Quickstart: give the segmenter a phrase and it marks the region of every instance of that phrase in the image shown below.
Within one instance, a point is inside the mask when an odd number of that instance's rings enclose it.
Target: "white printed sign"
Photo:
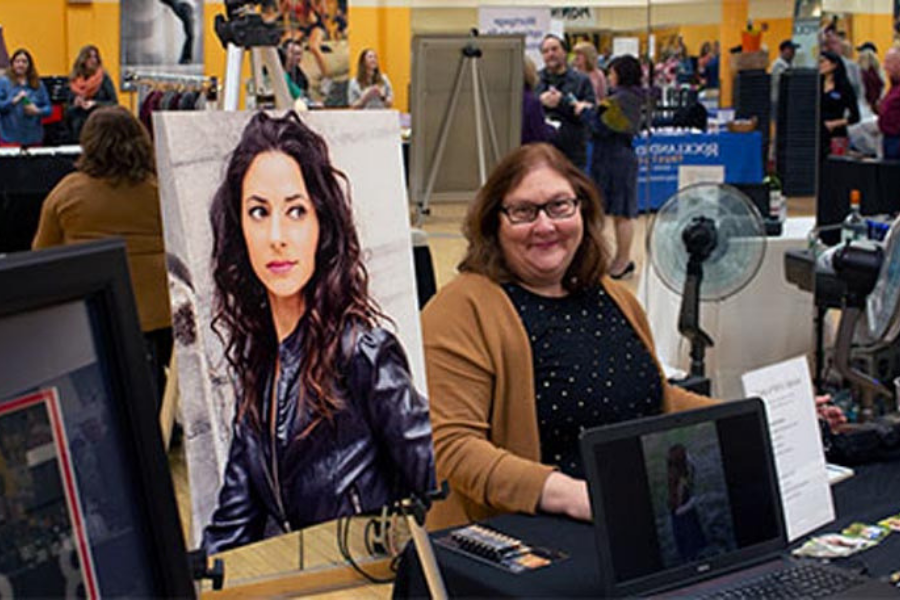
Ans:
[[[833,520],[835,515],[817,417],[812,385],[806,358],[803,356],[744,374],[742,380],[746,396],[758,396],[765,402],[787,529],[788,538],[792,541]]]

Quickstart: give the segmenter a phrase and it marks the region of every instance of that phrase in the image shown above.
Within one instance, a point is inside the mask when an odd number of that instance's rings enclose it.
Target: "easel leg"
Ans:
[[[291,108],[293,103],[290,94],[285,77],[285,73],[276,49],[273,47],[261,47],[259,51],[261,59],[267,70],[274,95],[276,108],[283,110]],[[262,80],[258,79],[257,84]]]
[[[407,521],[419,559],[420,564],[430,591],[430,595],[433,600],[446,600],[448,596],[434,553],[433,547],[426,531],[417,521],[413,513],[407,513]]]
[[[234,111],[238,110],[240,86],[240,81],[241,69],[243,61],[243,48],[232,44],[228,44],[227,49],[225,81],[224,102],[223,109],[227,111]]]

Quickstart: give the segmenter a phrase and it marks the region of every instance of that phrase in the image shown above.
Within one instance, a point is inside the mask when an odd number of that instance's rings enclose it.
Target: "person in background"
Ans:
[[[350,80],[348,90],[348,102],[353,109],[374,109],[391,108],[393,101],[393,94],[391,84],[387,77],[380,69],[376,52],[371,49],[364,49],[359,55],[356,77]]]
[[[567,67],[566,58],[567,47],[562,39],[552,34],[547,34],[542,40],[541,51],[545,66],[539,73],[539,81],[535,91],[539,98],[549,120],[559,124],[558,131],[554,144],[579,168],[585,168],[587,160],[587,145],[589,133],[586,126],[574,111],[574,102],[586,102],[592,105],[596,102],[593,88],[587,76]]]
[[[822,51],[819,60],[819,69],[821,76],[820,116],[821,121],[820,142],[820,152],[823,159],[835,150],[846,147],[848,136],[848,125],[859,122],[860,116],[857,99],[847,77],[841,56],[829,51]]]
[[[771,89],[771,97],[773,117],[777,111],[780,80],[783,73],[792,67],[792,62],[796,54],[796,50],[800,46],[789,39],[784,39],[779,46],[779,55],[773,62],[770,67]]]
[[[74,63],[70,78],[70,92],[67,113],[70,129],[76,139],[80,137],[81,130],[90,113],[98,107],[119,104],[114,84],[103,68],[98,48],[93,45],[87,45],[81,49]]]
[[[511,512],[534,513],[541,511],[589,521],[591,512],[577,436],[586,428],[706,405],[715,402],[667,384],[656,357],[645,314],[634,296],[623,286],[607,277],[608,254],[603,239],[603,211],[597,189],[588,177],[553,146],[530,143],[511,152],[496,167],[469,207],[463,227],[469,245],[456,277],[429,302],[421,316],[438,479],[447,480],[452,491],[446,500],[434,504],[428,516],[430,528],[443,528]]]
[[[878,126],[883,135],[884,159],[900,159],[900,49],[893,47],[887,51],[884,61],[884,68],[891,85],[890,89],[879,105],[879,111]]]
[[[713,42],[712,57],[708,62],[706,68],[706,85],[708,89],[718,89],[720,86],[720,59],[719,46],[718,42]]]
[[[523,103],[522,114],[521,145],[537,142],[549,142],[554,138],[556,131],[554,127],[546,123],[543,108],[534,91],[538,81],[537,70],[535,64],[526,54],[523,59]]]
[[[839,57],[844,66],[844,71],[857,101],[863,100],[864,94],[861,71],[859,65],[854,61],[846,56],[846,52],[849,47],[845,45],[845,41],[833,23],[824,28],[823,51],[828,51]],[[848,49],[852,52],[852,46]]]
[[[573,55],[572,67],[588,77],[594,90],[595,97],[595,101],[600,102],[607,94],[607,83],[606,78],[603,72],[598,66],[598,54],[596,49],[592,43],[586,41],[582,41],[575,45],[573,49]]]
[[[640,127],[642,106],[645,98],[641,88],[642,70],[639,61],[631,56],[621,56],[613,60],[609,67],[610,96],[595,108],[583,103],[577,105],[576,110],[588,124],[593,134],[594,153],[590,172],[601,193],[605,213],[613,216],[616,245],[616,251],[609,268],[609,275],[615,280],[631,275],[636,268],[630,254],[634,233],[634,221],[638,216],[637,193],[638,159],[631,144]]]
[[[303,46],[301,40],[294,38],[290,38],[284,43],[283,50],[283,62],[286,80],[290,94],[294,100],[301,98],[308,99],[308,93],[309,83],[307,78],[301,67],[301,63],[303,55]]]
[[[43,140],[43,130],[41,119],[51,114],[51,106],[46,88],[40,80],[31,54],[25,49],[19,49],[14,51],[11,57],[9,77],[0,77],[0,143],[20,145],[40,145]]]
[[[878,113],[878,104],[884,95],[886,78],[877,55],[877,48],[873,42],[866,42],[857,48],[858,53],[858,63],[860,67],[864,91],[865,106],[873,115]]]
[[[708,41],[702,43],[699,55],[697,59],[697,69],[698,77],[701,83],[706,87],[706,66],[712,58],[712,44]]]
[[[158,189],[152,145],[146,128],[125,107],[104,107],[93,111],[82,128],[80,142],[83,152],[76,164],[77,171],[64,177],[49,194],[42,207],[38,228],[32,247],[36,249],[118,236],[125,238],[131,280],[152,373],[156,376],[157,396],[160,401],[165,383],[164,367],[169,364],[173,343]]]

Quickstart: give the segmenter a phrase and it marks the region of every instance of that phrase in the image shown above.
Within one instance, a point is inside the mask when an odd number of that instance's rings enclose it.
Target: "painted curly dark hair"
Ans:
[[[213,199],[210,216],[214,235],[213,267],[216,295],[212,327],[226,346],[226,357],[239,381],[238,419],[246,418],[257,430],[262,428],[263,386],[276,361],[278,342],[267,300],[267,291],[252,269],[241,226],[241,193],[244,178],[253,160],[262,153],[276,151],[292,157],[299,165],[319,221],[320,235],[315,257],[315,272],[304,289],[306,311],[302,320],[302,333],[301,402],[308,402],[313,415],[313,424],[332,418],[344,406],[333,390],[338,376],[342,332],[349,325],[373,326],[383,315],[368,293],[368,277],[354,225],[347,177],[331,165],[325,140],[305,125],[294,111],[279,118],[260,112],[250,120],[229,160],[224,179]]]

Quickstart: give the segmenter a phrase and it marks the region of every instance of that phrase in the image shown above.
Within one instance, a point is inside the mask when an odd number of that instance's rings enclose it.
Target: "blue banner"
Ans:
[[[671,134],[655,133],[649,137],[636,137],[633,143],[639,162],[638,189],[639,207],[641,211],[656,210],[678,190],[679,166],[724,166],[725,183],[760,183],[763,177],[762,150],[762,138],[760,132],[740,133],[725,133],[716,134],[684,133]]]

